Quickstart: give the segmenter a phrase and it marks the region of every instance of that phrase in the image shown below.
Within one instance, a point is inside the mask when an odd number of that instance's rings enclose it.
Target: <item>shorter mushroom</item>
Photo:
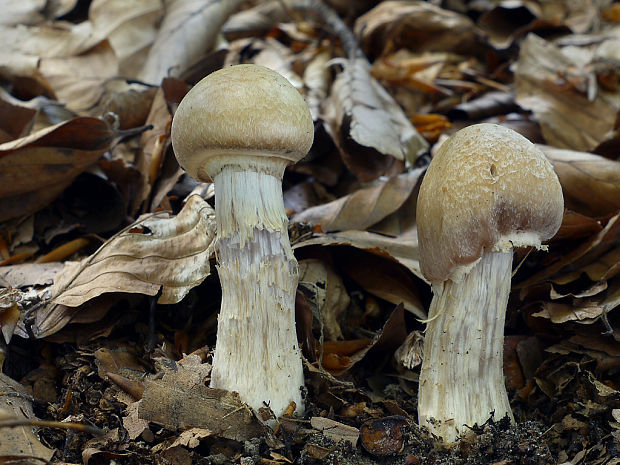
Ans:
[[[479,124],[464,128],[453,135],[442,145],[433,159],[422,182],[418,199],[417,210],[421,270],[432,286],[433,293],[424,345],[424,356],[419,383],[418,406],[419,423],[449,444],[465,434],[468,426],[481,425],[491,417],[497,420],[507,416],[514,422],[503,378],[503,342],[505,315],[510,289],[513,254],[513,248],[524,247],[545,248],[541,244],[557,232],[563,217],[563,198],[560,184],[552,166],[541,151],[524,137],[509,129],[494,124]]]
[[[302,389],[304,382],[302,364],[295,329],[294,300],[298,277],[297,263],[290,246],[282,196],[281,181],[286,166],[299,160],[307,153],[313,141],[314,127],[309,110],[301,95],[284,77],[265,67],[254,65],[237,65],[214,72],[195,85],[180,103],[172,122],[172,142],[179,164],[196,180],[214,182],[217,231],[217,257],[222,296],[212,374],[211,386],[237,392],[245,402],[255,409],[268,406],[280,416],[293,401],[303,411]]]

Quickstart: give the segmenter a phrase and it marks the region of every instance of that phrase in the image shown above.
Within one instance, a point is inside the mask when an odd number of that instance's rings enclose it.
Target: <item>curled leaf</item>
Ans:
[[[214,210],[199,196],[191,196],[182,210],[175,218],[165,215],[146,215],[101,246],[97,252],[82,261],[68,264],[52,286],[53,303],[76,307],[104,293],[140,293],[155,296],[161,287],[162,292],[158,302],[162,304],[178,303],[189,290],[202,282],[210,273],[209,257],[213,251],[213,240],[215,236]]]

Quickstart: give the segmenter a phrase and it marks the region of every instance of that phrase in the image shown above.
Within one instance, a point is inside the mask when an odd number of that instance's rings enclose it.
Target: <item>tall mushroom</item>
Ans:
[[[541,151],[526,139],[512,130],[494,124],[479,124],[464,128],[453,135],[441,146],[429,167],[420,188],[417,209],[421,270],[432,286],[433,293],[424,345],[424,356],[419,383],[418,408],[419,423],[450,444],[467,432],[466,426],[481,425],[492,416],[497,420],[508,415],[514,422],[503,378],[503,340],[505,315],[510,289],[513,248],[527,246],[543,249],[541,243],[554,235],[561,224],[563,213],[562,190],[554,170]]]
[[[255,65],[238,65],[222,69],[206,77],[190,90],[178,107],[172,123],[172,142],[177,159],[188,174],[201,181],[213,181],[215,185],[218,269],[222,292],[211,386],[237,392],[245,402],[255,409],[269,405],[277,416],[283,413],[292,400],[301,411],[303,405],[301,389],[304,383],[301,359],[295,331],[294,298],[298,278],[297,265],[290,246],[282,196],[281,181],[286,165],[300,160],[308,151],[313,141],[313,122],[308,108],[299,92],[283,77],[270,69]]]

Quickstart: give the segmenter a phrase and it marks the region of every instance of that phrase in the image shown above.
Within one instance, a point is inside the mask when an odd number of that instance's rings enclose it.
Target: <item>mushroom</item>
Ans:
[[[276,415],[281,415],[293,401],[299,410],[303,410],[302,389],[304,382],[301,358],[296,336],[294,302],[298,278],[297,263],[290,245],[287,228],[288,221],[283,204],[281,181],[286,165],[300,161],[313,143],[314,126],[309,110],[301,95],[284,77],[265,67],[254,65],[237,65],[222,69],[205,77],[190,90],[179,105],[172,123],[172,143],[178,162],[188,174],[200,181],[214,183],[217,229],[216,250],[222,295],[210,386],[238,392],[242,400],[254,409],[269,406]]]
[[[424,355],[419,382],[418,405],[419,423],[449,444],[467,432],[466,426],[482,425],[492,416],[496,421],[507,416],[514,422],[503,378],[503,339],[505,315],[510,289],[513,254],[513,248],[523,247],[546,248],[541,244],[557,232],[563,218],[563,198],[560,184],[552,166],[541,151],[525,138],[512,130],[493,124],[477,124],[458,131],[442,145],[430,164],[420,188],[416,214],[418,227],[421,271],[431,284],[433,293],[424,343]]]

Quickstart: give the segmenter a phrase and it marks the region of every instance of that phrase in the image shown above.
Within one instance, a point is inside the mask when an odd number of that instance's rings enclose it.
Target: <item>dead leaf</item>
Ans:
[[[146,432],[150,432],[149,429],[148,420],[140,419],[138,414],[140,403],[138,400],[128,406],[123,417],[123,427],[126,429],[130,439],[135,440]]]
[[[342,280],[334,271],[331,267],[318,260],[309,259],[299,261],[299,286],[308,290],[308,294],[313,297],[317,308],[326,340],[336,340],[342,338],[342,331],[339,323],[339,319],[346,310],[350,302],[350,299]]]
[[[225,22],[222,28],[223,35],[229,40],[233,40],[250,36],[256,37],[261,36],[266,33],[277,23],[286,21],[289,17],[287,11],[282,7],[283,3],[276,1],[263,1],[250,8],[245,9],[234,14]]]
[[[427,315],[416,288],[416,283],[409,273],[393,261],[373,254],[350,253],[351,249],[342,248],[336,252],[336,261],[344,271],[366,291],[371,294],[387,301],[395,305],[403,304],[405,309],[421,319],[425,319]]]
[[[417,156],[428,148],[428,144],[407,118],[402,109],[391,96],[370,74],[370,65],[365,58],[356,58],[343,62],[343,69],[332,85],[330,97],[325,103],[323,113],[332,137],[341,150],[341,154],[346,165],[362,182],[367,182],[396,169],[396,160],[413,164]]]
[[[313,238],[293,245],[293,249],[317,245],[326,246],[350,246],[364,250],[374,254],[394,260],[404,266],[420,279],[425,280],[420,270],[417,234],[413,234],[400,237],[390,237],[365,231],[351,230],[334,233],[324,234],[318,234]]]
[[[92,109],[103,95],[105,81],[118,76],[118,59],[107,41],[104,41],[84,54],[76,56],[45,58],[40,61],[38,72],[53,91],[57,99],[65,103],[68,109],[82,115]]]
[[[323,433],[323,435],[337,443],[340,441],[345,441],[354,446],[356,445],[360,433],[358,429],[330,419],[322,417],[312,417],[309,422],[313,428]]]
[[[11,339],[21,315],[21,311],[19,305],[22,295],[17,289],[8,288],[0,289],[0,330],[4,340],[8,344],[11,340]]]
[[[359,38],[362,48],[369,56],[376,57],[390,53],[403,48],[416,52],[445,51],[470,51],[472,47],[478,43],[478,29],[467,16],[445,9],[424,1],[398,0],[381,2],[374,8],[357,19],[355,25],[355,34]]]
[[[209,376],[211,365],[203,364],[199,356],[187,356],[184,362],[168,362],[168,368],[161,379],[151,379],[146,381],[146,388],[139,409],[139,417],[163,426],[170,431],[182,430],[191,427],[209,430],[217,436],[238,441],[244,441],[264,434],[263,428],[258,422],[249,408],[240,399],[238,394],[220,389],[209,388],[205,384],[205,379]]]
[[[338,356],[334,361],[338,362],[328,369],[329,373],[335,376],[339,376],[346,372],[365,357],[369,351],[373,350],[390,352],[395,350],[400,346],[407,336],[404,318],[404,308],[402,304],[397,306],[390,314],[381,330],[376,333],[370,341],[366,339],[351,341],[336,341],[325,343],[325,349],[324,356],[331,354]],[[344,353],[338,353],[343,348],[345,348]]]
[[[229,16],[239,7],[241,0],[172,0],[167,3],[166,13],[143,68],[138,77],[146,83],[159,84],[164,77],[177,76],[204,53],[212,49],[222,26]]]
[[[590,151],[612,137],[620,108],[620,94],[603,90],[597,87],[596,75],[592,65],[598,50],[604,48],[616,53],[615,60],[619,59],[617,39],[609,38],[610,43],[605,46],[605,40],[590,48],[584,47],[567,47],[561,48],[533,34],[529,34],[521,45],[519,59],[515,66],[516,101],[520,106],[533,112],[542,129],[543,135],[548,144],[558,147],[582,151]]]
[[[303,79],[305,86],[308,90],[305,99],[307,103],[314,121],[320,120],[321,112],[321,106],[328,94],[330,81],[330,73],[328,67],[328,62],[331,57],[330,51],[325,49],[318,52],[307,65],[303,75]]]
[[[620,236],[620,212],[610,219],[602,230],[584,242],[580,245],[573,248],[568,252],[559,257],[551,264],[522,281],[512,287],[516,289],[522,289],[542,281],[547,278],[556,274],[565,266],[571,264],[575,264],[575,266],[584,266],[577,261],[583,261],[589,263],[609,250],[610,244],[615,243]]]
[[[377,223],[390,214],[396,211],[411,194],[424,170],[420,168],[379,182],[372,186],[358,190],[350,194],[328,203],[307,209],[295,215],[291,221],[320,225],[323,231],[328,232],[343,230],[363,230]]]
[[[62,269],[64,265],[60,263],[27,263],[0,267],[0,286],[5,287],[23,288],[31,286],[48,286],[52,284],[56,276]]]
[[[94,0],[89,9],[89,18],[98,36],[107,38],[119,62],[119,75],[126,77],[136,77],[144,64],[149,48],[153,43],[157,35],[157,28],[161,19],[163,10],[161,0],[136,0],[129,2],[122,0]]]
[[[0,144],[11,141],[18,138],[26,136],[32,127],[37,110],[17,105],[0,97]]]
[[[201,283],[210,273],[209,258],[213,251],[213,240],[215,236],[214,210],[198,196],[192,196],[176,217],[171,217],[166,214],[146,215],[103,244],[94,254],[80,262],[69,263],[57,278],[52,289],[52,301],[56,304],[76,307],[101,294],[123,292],[156,295],[161,287],[161,295],[157,301],[162,304],[177,303],[194,287]]]
[[[514,99],[514,95],[512,92],[498,91],[490,91],[476,98],[459,104],[455,106],[448,112],[448,116],[453,119],[466,120],[464,119],[474,120],[478,120],[489,117],[499,115],[503,115],[515,111],[518,107]]]
[[[50,461],[55,451],[46,447],[36,437],[34,427],[21,426],[12,428],[0,428],[0,457],[15,457],[26,461],[33,458],[45,462]],[[21,385],[4,374],[0,373],[0,391],[5,394],[0,397],[0,419],[16,418],[36,419],[32,407],[32,402],[29,395]]]
[[[580,299],[576,298],[569,303],[551,302],[546,302],[542,304],[542,310],[536,313],[531,316],[550,319],[553,323],[558,324],[565,323],[571,321],[578,321],[584,323],[592,323],[604,313],[606,314],[610,311],[620,306],[620,281],[616,281],[605,293],[597,297]]]
[[[64,190],[76,177],[108,150],[116,134],[109,124],[102,120],[93,118],[78,118],[50,127],[26,137],[0,145],[0,171],[3,179],[11,181],[0,183],[0,221],[32,213],[45,206]]]
[[[594,154],[563,149],[547,146],[539,146],[553,165],[561,183],[566,207],[585,215],[593,217],[602,216],[615,213],[620,209],[620,161],[611,160]]]

